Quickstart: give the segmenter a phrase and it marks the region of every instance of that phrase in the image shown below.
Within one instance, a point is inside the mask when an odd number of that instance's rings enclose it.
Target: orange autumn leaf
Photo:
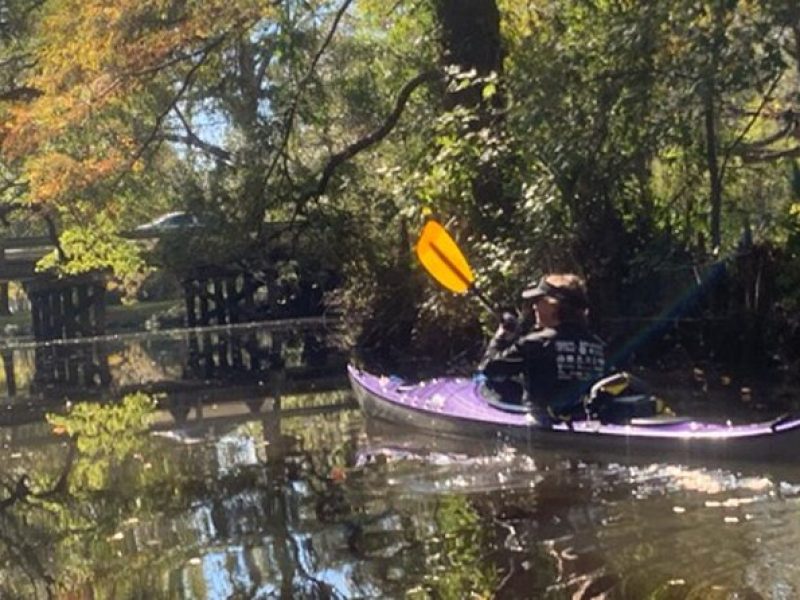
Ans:
[[[270,17],[277,10],[269,4],[253,0],[216,0],[180,2],[172,0],[61,0],[44,3],[36,24],[37,36],[34,65],[28,73],[27,84],[41,92],[36,98],[3,106],[0,152],[5,160],[19,162],[21,179],[27,181],[29,200],[66,206],[92,187],[90,196],[99,207],[111,197],[111,188],[97,187],[112,183],[125,173],[141,174],[145,168],[141,153],[171,96],[207,47],[229,36],[232,44],[239,33]]]

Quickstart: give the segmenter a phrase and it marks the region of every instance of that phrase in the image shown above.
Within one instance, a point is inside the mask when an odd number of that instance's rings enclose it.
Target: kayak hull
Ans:
[[[528,415],[504,411],[489,405],[480,393],[479,384],[464,378],[442,378],[410,383],[393,378],[371,374],[350,365],[347,372],[356,398],[366,416],[396,424],[449,436],[473,438],[477,441],[569,450],[571,454],[588,456],[647,457],[685,461],[697,459],[794,462],[800,442],[800,419],[792,418],[740,425],[703,422],[689,419],[644,426],[605,424],[592,420],[576,422],[570,427],[565,424],[543,427]]]

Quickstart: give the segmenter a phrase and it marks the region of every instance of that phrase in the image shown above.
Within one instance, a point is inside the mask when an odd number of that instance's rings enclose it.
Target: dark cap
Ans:
[[[560,301],[570,303],[577,306],[587,306],[587,300],[584,291],[580,288],[553,285],[547,282],[545,275],[542,278],[528,286],[522,293],[522,298],[529,300],[537,300],[543,297],[548,296]]]

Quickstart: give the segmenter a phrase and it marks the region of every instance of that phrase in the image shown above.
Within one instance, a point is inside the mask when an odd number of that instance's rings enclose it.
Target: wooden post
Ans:
[[[0,283],[0,315],[10,315],[9,296],[9,283],[5,281]],[[4,269],[6,261],[5,254],[5,246],[4,242],[0,241],[0,270]]]
[[[218,276],[212,279],[213,283],[215,312],[217,324],[222,325],[227,323],[226,304],[224,289],[224,279],[222,276]]]
[[[12,350],[3,350],[2,357],[7,388],[7,395],[10,397],[14,397],[17,391],[14,366],[14,358]]]
[[[234,324],[240,322],[239,309],[239,296],[237,288],[237,282],[238,278],[235,276],[229,276],[225,278],[226,308],[228,315],[228,322]]]
[[[254,294],[257,287],[252,276],[248,273],[243,275],[242,294],[246,313],[252,317],[255,313]]]
[[[32,327],[35,339],[42,339],[42,325],[41,302],[39,295],[32,293],[28,294],[31,306]]]
[[[60,319],[60,302],[56,295],[51,292],[45,292],[46,301],[45,305],[47,308],[48,312],[46,320],[47,328],[46,339],[51,340],[59,338],[61,333],[59,329]]]
[[[93,295],[92,293],[94,320],[93,327],[91,335],[95,336],[102,335],[105,331],[106,318],[105,301],[105,284],[102,282],[95,282],[93,285]]]
[[[199,298],[200,318],[200,325],[205,326],[209,324],[209,314],[208,291],[209,282],[206,278],[198,280],[200,296]]]
[[[64,333],[66,338],[74,338],[77,334],[77,308],[75,305],[75,288],[70,286],[61,291],[63,296],[62,302],[64,309]]]
[[[243,350],[242,347],[241,332],[234,332],[231,338],[230,350],[232,359],[231,363],[234,370],[239,371],[244,370],[243,358],[242,354]]]
[[[104,341],[92,345],[90,352],[92,359],[91,364],[96,366],[96,372],[92,378],[97,380],[97,385],[104,387],[110,385],[112,379],[108,359],[109,353]]]
[[[219,359],[219,367],[221,371],[228,371],[230,368],[228,335],[224,332],[219,332],[217,338],[217,344]]]
[[[7,316],[11,314],[9,300],[9,282],[0,282],[0,315]]]
[[[82,335],[91,330],[91,317],[89,307],[91,300],[86,286],[77,286],[78,304],[79,329]]]
[[[187,326],[193,328],[197,326],[197,300],[198,298],[196,282],[195,280],[188,279],[184,281],[184,292],[186,307]]]
[[[76,386],[87,385],[87,382],[81,378],[81,367],[87,359],[86,353],[82,347],[76,347],[72,348],[68,346],[63,346],[63,361],[65,365],[65,376],[64,381],[70,386]],[[86,369],[83,369],[85,374]]]
[[[210,334],[208,331],[204,331],[202,335],[202,350],[204,377],[210,379],[214,377],[215,369],[213,351],[213,345],[211,341]]]
[[[200,372],[200,362],[201,364],[199,341],[197,333],[193,331],[189,332],[188,345],[188,358],[187,363],[188,371],[190,376],[194,375]]]

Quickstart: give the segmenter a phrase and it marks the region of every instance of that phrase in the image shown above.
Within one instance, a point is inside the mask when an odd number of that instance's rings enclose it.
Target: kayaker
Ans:
[[[579,276],[568,273],[555,273],[546,275],[523,291],[522,298],[531,302],[537,325],[530,333],[522,335],[516,319],[507,315],[490,342],[479,367],[486,377],[488,386],[501,395],[504,402],[529,405],[534,415],[544,422],[567,420],[581,408],[581,401],[591,384],[605,374],[604,344],[588,327],[588,306],[585,283]]]

